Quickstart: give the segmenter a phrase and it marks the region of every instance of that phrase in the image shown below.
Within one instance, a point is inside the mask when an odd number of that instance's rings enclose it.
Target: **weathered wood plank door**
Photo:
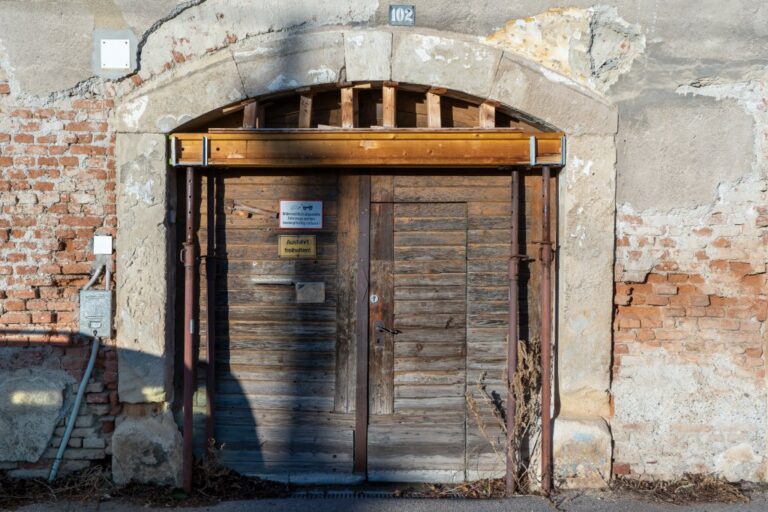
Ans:
[[[206,241],[210,205],[215,205],[216,263],[216,412],[215,441],[223,446],[220,456],[223,463],[243,473],[282,480],[328,482],[351,481],[352,467],[354,412],[349,407],[336,375],[340,370],[339,356],[348,357],[337,348],[339,293],[339,202],[349,198],[340,198],[339,176],[335,172],[269,175],[218,170],[215,175],[215,201],[208,201],[207,184],[203,184],[200,239]],[[323,228],[315,230],[281,230],[278,215],[280,199],[309,199],[323,201]],[[311,258],[280,258],[277,241],[281,235],[315,235],[317,254]],[[323,283],[325,293],[307,301],[299,296],[297,283]],[[201,340],[207,335],[206,273],[202,273],[200,298]],[[208,360],[201,343],[201,362]],[[205,430],[198,424],[196,433]],[[201,380],[205,371],[197,371]]]
[[[371,212],[371,251],[369,333],[369,388],[370,420],[368,438],[368,476],[370,480],[421,481],[459,481],[465,478],[466,299],[467,205],[463,202],[440,203],[434,202],[372,203]]]

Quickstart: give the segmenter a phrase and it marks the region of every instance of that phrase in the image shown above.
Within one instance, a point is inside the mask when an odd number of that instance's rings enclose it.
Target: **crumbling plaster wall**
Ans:
[[[146,132],[151,140],[195,115],[251,94],[298,84],[385,77],[454,87],[523,109],[565,130],[575,143],[560,189],[565,203],[561,220],[561,272],[573,272],[577,280],[561,284],[560,296],[586,300],[590,311],[560,309],[561,334],[600,337],[598,357],[587,360],[560,346],[564,421],[560,449],[588,458],[581,446],[568,444],[585,432],[602,439],[593,445],[603,447],[609,421],[616,444],[616,470],[665,475],[706,468],[726,471],[720,461],[742,457],[744,442],[752,445],[746,478],[760,479],[765,440],[763,330],[761,316],[739,320],[739,328],[751,332],[743,353],[730,347],[723,323],[712,331],[715,343],[701,346],[710,367],[651,347],[637,360],[626,359],[624,351],[647,350],[635,342],[672,322],[683,347],[702,340],[702,322],[667,318],[677,303],[640,304],[643,293],[657,294],[655,279],[669,283],[684,276],[692,294],[707,296],[711,306],[722,298],[743,296],[745,278],[758,305],[764,300],[760,286],[762,191],[763,161],[763,121],[758,119],[765,81],[759,73],[764,54],[768,7],[756,0],[729,10],[712,0],[691,7],[684,3],[647,1],[571,2],[567,8],[555,2],[487,0],[467,3],[416,0],[417,28],[389,31],[386,26],[386,2],[342,0],[316,3],[297,0],[77,1],[42,0],[38,2],[8,1],[0,4],[0,108],[5,113],[21,109],[67,111],[81,99],[106,102],[81,120],[111,114],[106,133]],[[740,404],[752,411],[743,424],[758,433],[743,437],[723,435],[722,446],[711,450],[713,440],[703,435],[676,450],[670,441],[665,448],[666,459],[657,458],[658,443],[674,440],[630,425],[655,405],[643,399],[653,387],[645,377],[678,371],[684,384],[711,370],[733,381],[732,390],[752,389]],[[131,28],[139,38],[140,54],[138,74],[117,82],[94,78],[89,65],[91,31],[102,28]],[[612,396],[616,417],[608,407],[610,335],[601,326],[610,321],[610,296],[590,279],[590,258],[602,262],[608,248],[595,233],[617,209],[620,215],[616,228],[617,312]],[[148,291],[149,307],[123,302],[132,319],[118,321],[118,342],[134,349],[142,330],[127,327],[148,320],[159,337],[168,324],[156,317],[168,306],[162,283],[152,282],[152,273],[129,283],[118,267],[119,289]],[[162,400],[167,342],[152,338],[140,374],[154,378],[132,384],[120,398],[129,401]],[[294,58],[282,45],[291,35],[333,26],[362,31],[363,50],[354,39],[330,34],[315,36],[323,44]],[[428,60],[474,58],[479,73],[430,73],[408,62],[413,48],[423,48]],[[165,248],[167,220],[154,215],[149,234],[128,215],[119,217],[118,241],[136,235]],[[294,67],[262,84],[260,74],[268,63],[261,51],[287,57]],[[677,392],[673,408],[701,411],[685,420],[718,431],[725,427],[706,422],[706,410]],[[114,181],[113,139],[107,139],[107,163],[91,165],[84,151],[68,173],[104,168]],[[649,327],[630,320],[625,334],[621,315],[640,306],[655,307]],[[144,166],[116,169],[125,184],[163,162],[155,158]],[[32,129],[3,116],[0,120],[0,151],[8,152],[1,135]],[[592,476],[611,464],[601,447],[585,470]],[[696,250],[670,251],[670,246],[685,248],[698,243],[712,262],[704,271]],[[691,242],[693,228],[712,228],[707,240]],[[174,81],[206,94],[175,95]],[[333,65],[304,69],[308,54]],[[602,109],[578,97],[600,97],[614,108]],[[727,196],[730,183],[749,187],[749,193]],[[36,328],[60,327],[54,314]],[[716,223],[699,222],[700,215],[720,214]],[[563,94],[537,95],[535,91],[563,88]],[[152,208],[168,201],[153,191]],[[46,29],[35,31],[36,45],[29,44],[30,26]],[[718,272],[736,267],[738,276],[723,277]],[[718,390],[716,408],[730,400]],[[83,226],[76,236],[86,238],[93,226]],[[131,206],[118,196],[117,210]],[[382,60],[381,47],[390,49],[391,57]],[[7,180],[15,161],[2,171]],[[347,60],[337,57],[340,42]],[[110,206],[109,196],[94,204]],[[577,427],[582,420],[591,422],[589,428]],[[159,256],[146,249],[147,260]],[[120,341],[120,332],[134,333]],[[367,57],[372,66],[359,65]],[[80,126],[85,133],[96,126]],[[575,467],[568,474],[586,471]]]

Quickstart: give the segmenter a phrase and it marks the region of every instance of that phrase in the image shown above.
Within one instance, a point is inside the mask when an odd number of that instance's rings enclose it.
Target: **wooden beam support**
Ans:
[[[530,164],[530,135],[508,129],[465,130],[408,129],[337,129],[333,130],[266,130],[257,132],[231,131],[200,133],[172,134],[176,165],[202,165],[203,136],[208,140],[208,165],[220,167],[284,167],[305,168],[314,166],[325,167],[395,166],[432,167],[492,167]],[[542,133],[536,135],[536,162],[540,165],[560,165],[562,161],[562,133]]]
[[[299,116],[298,123],[298,128],[311,128],[312,106],[313,101],[313,97],[311,92],[307,92],[302,94],[300,98]]]
[[[261,128],[259,127],[257,114],[259,106],[258,102],[253,102],[245,106],[243,113],[243,128],[250,129]]]
[[[427,109],[427,123],[429,128],[441,128],[442,124],[441,117],[441,112],[440,95],[431,91],[426,93]]]
[[[357,90],[352,87],[346,87],[341,89],[341,122],[342,128],[353,128],[359,125],[358,116],[358,111]]]
[[[496,109],[495,104],[488,102],[483,102],[479,107],[479,127],[484,129],[491,128],[495,128],[495,117]]]
[[[382,123],[384,128],[394,128],[396,125],[396,94],[397,90],[396,87],[389,85],[383,85],[382,90],[383,118]]]

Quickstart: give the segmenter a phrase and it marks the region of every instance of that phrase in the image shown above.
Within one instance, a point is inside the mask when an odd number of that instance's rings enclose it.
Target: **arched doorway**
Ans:
[[[201,167],[199,236],[203,261],[197,305],[200,319],[198,376],[207,375],[207,425],[209,439],[224,446],[220,460],[243,473],[289,481],[336,482],[366,478],[377,481],[458,481],[505,473],[503,426],[497,420],[506,408],[510,318],[515,318],[522,344],[537,347],[545,330],[548,348],[552,321],[550,265],[543,262],[541,247],[556,239],[556,215],[556,182],[548,167],[562,167],[564,136],[495,103],[445,90],[389,82],[310,88],[254,98],[221,108],[183,126],[171,136],[172,162],[194,179],[191,166]],[[194,310],[188,310],[178,330],[184,332]],[[510,290],[510,257],[518,269]],[[510,293],[516,298],[510,313]]]
[[[119,394],[124,403],[167,402],[172,396],[175,301],[181,300],[172,285],[178,257],[169,210],[177,210],[175,177],[166,170],[171,155],[166,133],[223,105],[273,92],[334,82],[345,73],[348,80],[395,80],[401,83],[428,83],[475,95],[526,113],[525,118],[543,120],[546,126],[556,126],[568,135],[568,160],[558,184],[559,256],[557,318],[557,394],[560,399],[555,421],[554,458],[556,480],[566,485],[601,486],[610,473],[611,439],[607,424],[610,414],[609,395],[615,203],[615,157],[616,109],[579,86],[567,82],[510,53],[496,50],[463,36],[411,28],[407,34],[384,30],[327,30],[274,37],[251,37],[238,42],[226,51],[215,51],[199,59],[189,60],[147,81],[115,99],[118,238],[142,242],[118,252],[118,267],[142,270],[117,273],[117,345],[131,349],[119,354]],[[357,46],[375,40],[375,67],[360,67]],[[427,47],[440,49],[440,58],[421,59]],[[343,70],[331,76],[317,76],[316,69]]]

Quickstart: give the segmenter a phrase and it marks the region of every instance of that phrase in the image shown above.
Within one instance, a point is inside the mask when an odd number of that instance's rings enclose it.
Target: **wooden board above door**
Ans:
[[[483,168],[519,165],[538,165],[561,166],[565,160],[565,139],[563,133],[553,132],[533,135],[510,129],[497,129],[476,130],[454,129],[332,129],[328,130],[310,129],[216,131],[212,133],[175,133],[170,136],[171,166],[268,167],[294,168],[299,167],[377,167],[390,166],[413,167],[468,167]]]

